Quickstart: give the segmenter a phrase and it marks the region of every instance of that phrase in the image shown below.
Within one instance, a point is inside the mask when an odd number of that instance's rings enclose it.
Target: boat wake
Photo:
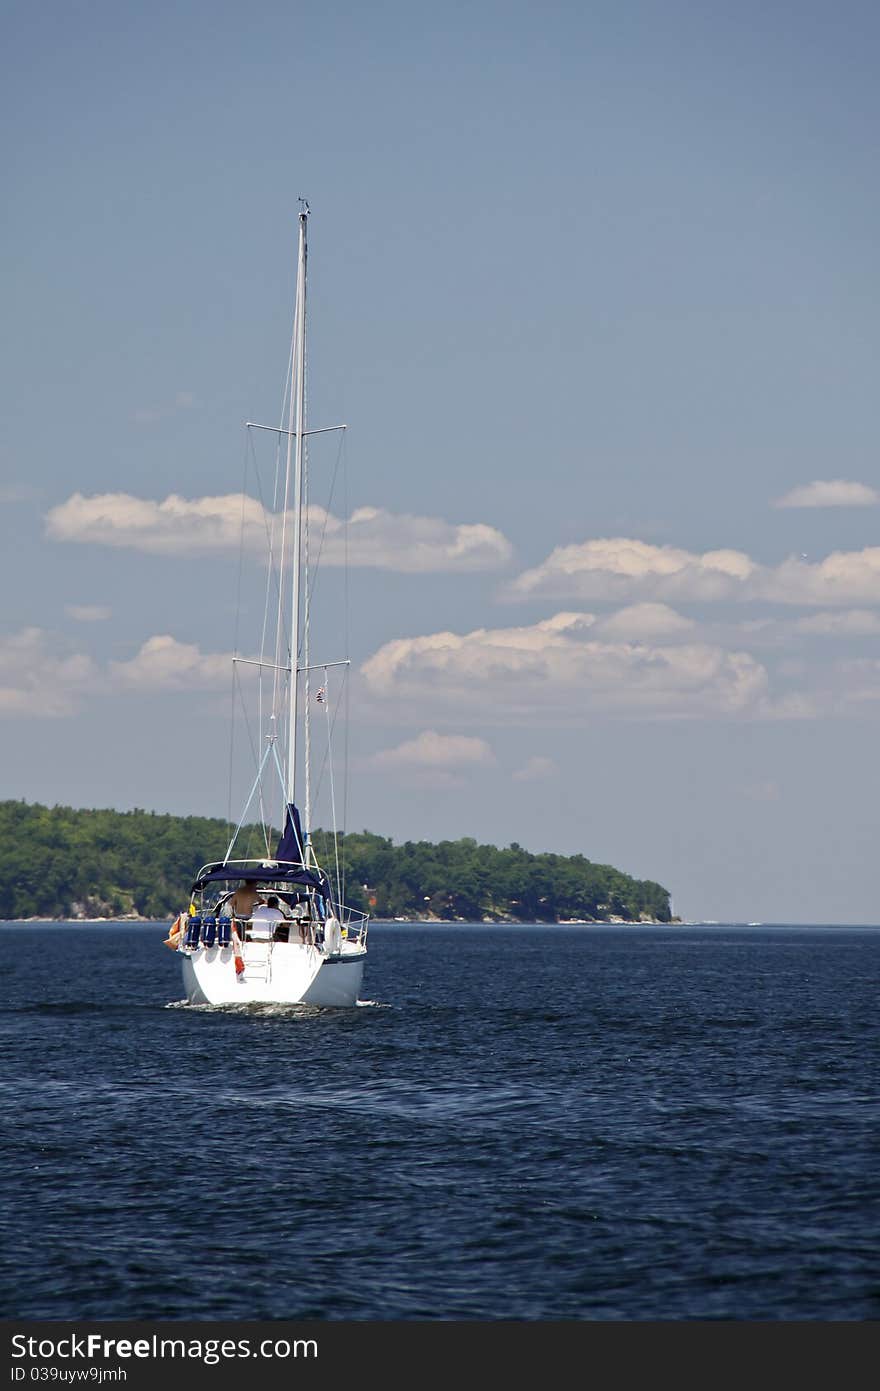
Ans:
[[[201,1003],[193,1003],[186,999],[167,1002],[165,1009],[178,1009],[197,1012],[228,1014],[259,1018],[287,1017],[296,1018],[308,1018],[322,1016],[339,1008],[347,1008],[338,1006],[322,1006],[293,1002],[250,1002],[217,1004]],[[356,1000],[356,1007],[385,1008],[379,1001],[365,1000]]]

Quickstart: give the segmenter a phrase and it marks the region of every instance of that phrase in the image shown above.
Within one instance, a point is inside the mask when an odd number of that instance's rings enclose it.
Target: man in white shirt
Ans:
[[[281,911],[277,896],[271,894],[267,899],[265,904],[261,903],[254,907],[251,917],[251,940],[260,941],[268,941],[272,940],[276,924],[285,921],[285,914]]]

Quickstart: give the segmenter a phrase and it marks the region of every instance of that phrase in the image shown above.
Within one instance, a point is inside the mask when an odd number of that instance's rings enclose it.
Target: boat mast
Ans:
[[[294,359],[291,377],[291,404],[290,415],[293,419],[293,432],[288,434],[287,471],[288,485],[292,463],[294,471],[294,523],[292,575],[288,755],[286,799],[288,804],[294,803],[297,743],[298,693],[298,663],[300,616],[300,581],[302,534],[303,463],[303,446],[305,430],[305,347],[307,230],[309,208],[306,200],[300,200],[298,258],[296,293]]]

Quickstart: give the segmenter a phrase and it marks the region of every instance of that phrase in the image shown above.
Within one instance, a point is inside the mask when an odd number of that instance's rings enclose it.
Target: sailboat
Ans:
[[[319,863],[310,830],[312,789],[311,678],[320,672],[322,683],[314,698],[327,710],[331,671],[348,668],[348,659],[310,663],[310,607],[312,587],[308,568],[308,437],[346,429],[343,425],[312,431],[306,428],[306,295],[308,204],[302,199],[299,216],[296,289],[291,355],[280,427],[247,424],[247,429],[275,431],[279,469],[275,486],[281,510],[273,512],[269,538],[267,612],[271,593],[274,606],[273,624],[265,622],[259,658],[233,657],[267,682],[270,694],[259,702],[263,749],[248,799],[222,860],[205,863],[194,878],[189,906],[175,921],[166,943],[179,954],[187,1002],[198,1005],[283,1004],[349,1008],[357,1004],[366,960],[368,915],[343,903],[337,838],[335,882]],[[280,835],[264,825],[259,856],[238,857],[236,848],[248,815],[255,801],[263,814],[271,799],[263,783],[276,778],[284,812]],[[300,755],[305,797],[302,816],[294,793]]]

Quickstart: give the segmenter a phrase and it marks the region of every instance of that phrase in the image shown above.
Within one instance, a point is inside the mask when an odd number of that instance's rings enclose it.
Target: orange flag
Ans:
[[[174,921],[171,926],[168,937],[163,941],[163,945],[172,950],[177,950],[182,935],[184,930],[184,915],[180,914]]]

